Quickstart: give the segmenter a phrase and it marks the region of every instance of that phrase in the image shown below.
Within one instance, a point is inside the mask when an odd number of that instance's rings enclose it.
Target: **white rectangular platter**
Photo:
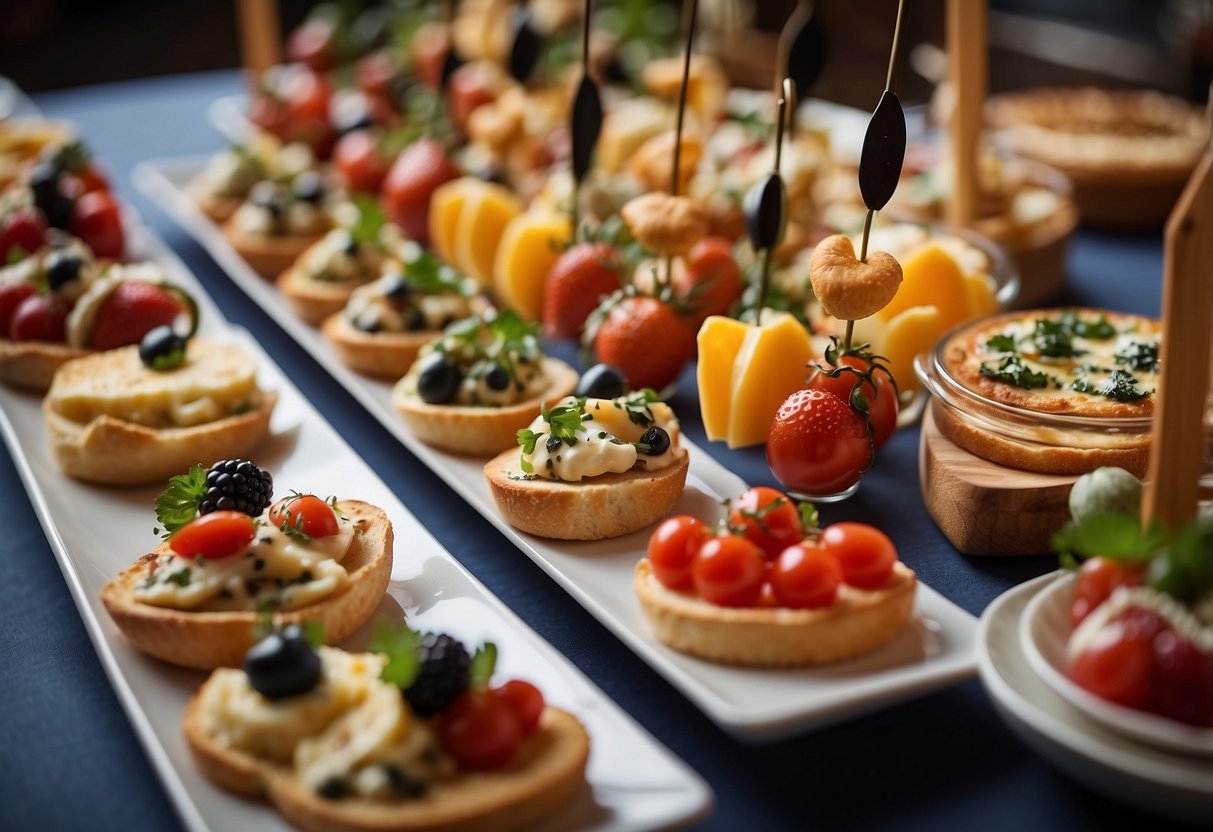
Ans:
[[[449,555],[287,379],[247,333],[228,325],[181,262],[145,229],[136,228],[134,249],[139,257],[162,263],[174,281],[188,288],[201,303],[203,335],[236,342],[258,357],[260,386],[279,393],[269,438],[255,459],[274,474],[277,494],[293,489],[330,495],[333,483],[342,483],[340,497],[358,498],[385,508],[395,528],[396,552],[390,588],[375,617],[407,621],[416,629],[450,632],[471,646],[490,639],[500,647],[500,678],[525,678],[539,685],[550,702],[577,714],[591,734],[588,786],[573,804],[543,825],[545,830],[640,830],[692,823],[709,812],[713,797],[702,779],[637,725],[559,653],[522,622]],[[192,763],[179,726],[187,700],[204,678],[203,674],[175,669],[143,656],[126,643],[98,600],[103,583],[155,545],[153,500],[160,487],[108,489],[75,482],[59,472],[47,447],[38,396],[0,387],[0,428],[106,672],[185,825],[192,830],[286,830],[292,828],[267,805],[239,799],[210,784]],[[371,624],[346,642],[351,649],[364,648]]]
[[[769,741],[814,728],[965,679],[975,673],[975,618],[920,582],[914,621],[889,646],[858,660],[821,669],[751,670],[714,664],[679,653],[659,643],[650,632],[632,589],[633,569],[647,546],[647,530],[605,542],[577,543],[545,540],[515,531],[500,518],[482,473],[482,462],[437,451],[415,439],[396,416],[390,402],[391,385],[353,373],[339,361],[319,332],[290,314],[276,314],[283,308],[273,284],[257,276],[231,247],[220,230],[195,207],[184,188],[205,162],[197,158],[146,162],[135,169],[134,183],[168,212],[199,241],[230,277],[413,453],[561,585],[590,612],[723,728],[744,741]],[[704,451],[687,442],[691,463],[686,489],[675,511],[710,518],[720,515],[722,498],[738,496],[747,486]]]

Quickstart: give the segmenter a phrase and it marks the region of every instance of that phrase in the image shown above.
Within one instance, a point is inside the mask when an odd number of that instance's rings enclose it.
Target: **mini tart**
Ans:
[[[196,206],[214,223],[223,224],[233,216],[243,202],[241,198],[220,195],[206,192],[200,188],[191,188],[190,191]]]
[[[13,386],[37,392],[45,392],[50,386],[55,372],[66,362],[89,354],[94,351],[69,346],[65,343],[33,341],[14,341],[0,338],[0,380]]]
[[[135,600],[134,591],[158,556],[172,553],[167,541],[118,574],[102,588],[101,599],[114,622],[134,647],[167,663],[204,670],[222,666],[239,667],[254,641],[253,634],[259,615],[256,611],[188,611],[155,606]],[[390,581],[393,556],[393,529],[383,510],[361,501],[339,501],[338,508],[354,523],[355,535],[342,562],[350,578],[341,589],[313,604],[273,616],[279,625],[315,620],[321,622],[327,643],[339,643],[365,623],[380,603]]]
[[[365,281],[322,281],[309,278],[294,264],[278,275],[276,286],[295,313],[309,325],[320,326],[328,317],[341,312],[345,307],[355,289]]]
[[[49,443],[56,461],[65,473],[82,480],[113,485],[129,485],[161,481],[198,463],[209,465],[222,458],[246,456],[266,437],[277,394],[255,388],[253,406],[245,412],[189,426],[151,427],[101,412],[82,419],[64,412],[71,400],[100,397],[110,401],[147,401],[184,382],[177,373],[213,378],[231,368],[233,362],[252,361],[236,348],[197,338],[190,340],[189,352],[222,350],[223,360],[164,372],[162,390],[131,391],[143,374],[157,372],[138,365],[138,345],[92,354],[64,364],[56,374],[42,405]]]
[[[233,218],[222,224],[222,229],[230,244],[257,274],[266,279],[275,279],[289,269],[308,248],[323,238],[325,232],[307,235],[273,235],[249,234],[238,227]]]
[[[422,346],[441,336],[441,331],[429,330],[410,332],[383,332],[367,333],[352,326],[344,314],[338,312],[325,319],[321,327],[322,332],[342,362],[356,371],[373,377],[395,380],[405,375],[417,357]]]
[[[524,477],[519,466],[520,450],[516,445],[485,464],[485,474],[495,501],[504,519],[519,530],[544,538],[572,540],[593,540],[617,537],[644,528],[669,513],[683,492],[689,465],[689,455],[682,447],[673,463],[652,472],[638,467],[623,473],[609,473],[576,482]]]
[[[1202,111],[1176,98],[1150,91],[1104,90],[1093,88],[1037,89],[993,98],[987,106],[988,119],[1015,153],[1044,162],[1071,177],[1084,222],[1103,226],[1128,228],[1158,225],[1165,219],[1206,144],[1208,131]]]
[[[416,380],[407,375],[394,386],[391,397],[392,402],[411,432],[424,442],[440,449],[461,455],[484,456],[495,454],[505,448],[516,447],[518,430],[527,426],[539,413],[544,402],[554,402],[571,394],[575,388],[579,377],[577,372],[560,360],[544,356],[541,367],[550,384],[544,393],[528,400],[504,407],[457,405],[430,405],[405,389]]]
[[[432,832],[505,832],[532,828],[556,812],[585,787],[585,770],[589,753],[589,737],[581,723],[566,711],[548,707],[536,732],[523,740],[511,762],[500,768],[484,772],[462,771],[448,778],[432,781],[423,795],[393,803],[353,797],[330,801],[303,787],[288,767],[278,766],[224,744],[207,733],[199,704],[200,697],[197,693],[188,703],[183,719],[184,735],[197,763],[210,780],[225,789],[248,798],[265,798],[289,821],[302,829],[318,832],[381,832],[414,830]]]
[[[833,605],[818,609],[795,609],[775,607],[730,608],[715,605],[690,594],[669,590],[654,577],[648,558],[638,561],[633,584],[642,609],[655,635],[664,643],[680,651],[718,663],[757,667],[813,666],[848,660],[872,651],[892,640],[907,622],[912,612],[917,580],[914,572],[898,561],[889,582],[878,590],[864,590],[841,584]]]

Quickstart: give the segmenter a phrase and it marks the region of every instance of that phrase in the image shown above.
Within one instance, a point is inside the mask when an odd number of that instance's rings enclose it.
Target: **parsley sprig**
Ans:
[[[420,649],[426,634],[411,629],[406,625],[395,626],[382,622],[376,629],[369,646],[370,651],[386,654],[388,660],[380,676],[382,680],[406,690],[414,684],[421,669]],[[486,688],[495,670],[498,652],[494,643],[486,641],[479,646],[473,655],[469,670],[469,688]]]
[[[555,452],[561,443],[573,446],[579,441],[576,434],[582,427],[585,398],[576,398],[573,404],[558,405],[550,409],[545,407],[541,412],[541,416],[549,425],[550,431],[534,431],[529,428],[520,429],[517,433],[517,442],[522,448],[520,459],[520,467],[524,474],[534,474],[534,466],[526,457],[534,453],[538,441],[544,436],[548,436],[546,446],[549,452]]]
[[[160,526],[156,531],[164,538],[168,538],[195,518],[206,491],[206,482],[207,470],[197,463],[185,474],[177,475],[170,478],[168,487],[155,498],[155,510]]]

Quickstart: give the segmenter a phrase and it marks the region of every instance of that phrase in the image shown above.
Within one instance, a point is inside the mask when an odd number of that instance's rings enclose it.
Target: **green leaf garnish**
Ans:
[[[574,405],[559,405],[553,408],[542,410],[542,416],[551,428],[551,437],[570,445],[576,444],[577,440],[576,434],[582,423],[582,409],[584,405],[584,399],[578,399]]]
[[[478,647],[472,659],[469,670],[469,686],[475,688],[483,688],[487,686],[494,672],[498,652],[494,643],[486,641]]]
[[[206,470],[199,463],[190,468],[187,473],[170,478],[168,488],[156,497],[155,504],[156,515],[160,525],[164,530],[162,536],[167,538],[197,517],[199,506],[205,494]]]
[[[301,622],[300,627],[303,636],[306,642],[313,648],[317,648],[325,644],[325,630],[323,622],[318,619],[309,619]]]
[[[802,502],[798,504],[798,510],[802,526],[806,530],[819,528],[820,523],[818,510],[814,503],[808,502]]]
[[[1116,363],[1127,367],[1131,370],[1142,372],[1156,372],[1159,365],[1159,343],[1155,341],[1132,341],[1113,357]]]
[[[156,371],[165,371],[173,369],[180,366],[185,361],[186,350],[184,346],[176,348],[165,354],[154,357],[152,363],[152,369]]]
[[[358,244],[373,243],[377,241],[381,230],[386,222],[386,216],[381,208],[377,199],[364,194],[352,194],[351,201],[357,209],[357,217],[348,230],[353,240]]]
[[[369,646],[370,651],[387,654],[388,660],[379,678],[406,690],[413,684],[420,669],[420,663],[418,654],[422,638],[421,634],[405,626],[395,627],[383,623],[376,629]]]
[[[168,583],[173,583],[182,588],[186,587],[190,584],[191,576],[191,569],[188,567],[182,567],[182,568],[167,575],[164,580]]]
[[[411,258],[403,262],[405,276],[410,289],[427,295],[450,294],[454,293],[466,296],[470,293],[467,288],[467,282],[464,276],[448,265],[444,264],[436,257],[418,246],[409,252]]]
[[[1017,354],[1011,354],[1002,359],[996,368],[990,366],[983,362],[979,368],[980,375],[986,377],[1024,389],[1034,389],[1047,387],[1051,377],[1043,372],[1034,371],[1024,363],[1023,359]]]
[[[537,432],[524,428],[517,431],[517,438],[518,444],[522,446],[522,453],[520,456],[520,467],[523,472],[529,474],[534,472],[533,466],[526,458],[527,455],[533,454],[537,443],[540,437],[544,435],[542,432]]]
[[[623,407],[632,423],[644,427],[651,425],[656,420],[648,404],[661,401],[659,395],[649,387],[628,394],[620,400],[616,400]]]
[[[1009,334],[1001,334],[990,337],[986,343],[986,349],[993,352],[1014,352],[1017,344],[1015,337]]]

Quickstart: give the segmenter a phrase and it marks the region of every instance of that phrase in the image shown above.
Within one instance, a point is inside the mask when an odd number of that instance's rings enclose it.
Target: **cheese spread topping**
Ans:
[[[400,245],[401,262],[389,261],[384,264],[387,271],[380,278],[355,290],[344,311],[346,320],[356,329],[366,332],[399,332],[437,330],[474,314],[471,298],[475,291],[475,284],[410,241]]]
[[[609,473],[623,473],[639,466],[647,470],[658,470],[672,464],[679,455],[679,424],[668,405],[653,400],[643,391],[615,399],[579,399],[570,396],[543,412],[518,437],[523,447],[519,465],[525,474],[546,479],[575,482]],[[661,428],[669,438],[668,447],[657,453],[642,440],[653,427]]]
[[[349,575],[340,562],[346,555],[354,538],[354,528],[349,519],[337,514],[339,533],[323,537],[308,538],[298,533],[289,533],[271,524],[264,515],[259,519],[256,535],[245,551],[222,559],[161,554],[150,566],[147,578],[134,588],[136,600],[150,605],[185,610],[252,610],[268,602],[281,611],[297,609],[317,602],[345,586]]]
[[[348,229],[340,228],[329,231],[318,243],[308,249],[300,259],[297,267],[306,278],[323,282],[366,282],[379,273],[386,257],[386,253],[376,240],[358,241]]]
[[[253,152],[241,145],[235,145],[211,157],[198,179],[197,188],[204,194],[220,198],[241,199],[249,192],[256,183],[266,177],[266,166]]]
[[[319,234],[328,229],[332,224],[321,193],[314,199],[302,199],[289,187],[271,181],[263,181],[256,184],[233,217],[233,224],[245,234],[266,236]]]
[[[1139,608],[1154,611],[1165,619],[1177,635],[1188,639],[1203,651],[1213,651],[1213,621],[1207,619],[1203,621],[1183,604],[1166,594],[1149,587],[1130,587],[1120,586],[1104,602],[1087,616],[1072,634],[1068,646],[1068,656],[1073,659],[1090,647],[1099,632],[1119,614],[1131,608]]]

